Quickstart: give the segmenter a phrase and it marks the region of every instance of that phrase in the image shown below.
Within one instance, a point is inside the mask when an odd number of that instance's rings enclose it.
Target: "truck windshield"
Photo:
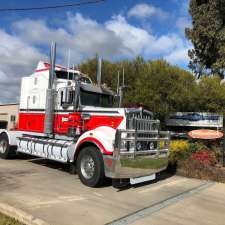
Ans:
[[[65,71],[55,71],[56,77],[58,79],[65,79],[74,80],[75,77],[79,75],[80,74],[74,73],[69,72],[69,73]],[[81,76],[81,82],[89,84],[91,83],[90,79],[87,77],[83,76],[82,78]]]
[[[82,90],[81,90],[80,94],[81,104],[87,106],[105,107],[113,107],[113,96],[111,95],[97,93],[93,92],[89,92]]]

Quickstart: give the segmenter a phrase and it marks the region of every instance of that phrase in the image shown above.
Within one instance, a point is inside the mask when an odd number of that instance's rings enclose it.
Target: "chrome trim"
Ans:
[[[152,130],[153,125],[156,124],[159,128],[159,120],[151,120],[139,118],[132,118],[136,129],[117,130],[115,140],[113,156],[104,155],[104,159],[105,169],[105,173],[107,177],[123,179],[121,178],[132,178],[145,176],[149,175],[154,174],[163,170],[167,168],[168,162],[168,158],[170,142],[170,133],[165,131],[160,131],[157,129]],[[157,144],[155,149],[151,150],[144,150],[142,149],[138,151],[136,146],[139,141],[146,142],[155,141]],[[131,141],[132,143],[133,146],[131,146]],[[161,146],[163,142],[163,147]]]

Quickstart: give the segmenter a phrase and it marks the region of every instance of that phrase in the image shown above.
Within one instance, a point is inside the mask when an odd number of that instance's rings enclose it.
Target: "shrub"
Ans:
[[[187,140],[172,140],[171,143],[170,147],[170,151],[169,158],[170,164],[176,164],[177,162],[177,161],[186,159],[189,155],[189,144]]]
[[[209,152],[210,151],[205,150],[201,150],[199,151],[191,154],[190,160],[194,160],[205,166],[214,166],[216,163],[216,159],[214,154]]]
[[[196,142],[189,142],[189,151],[192,153],[194,153],[203,149],[207,149],[207,148],[202,142],[198,142],[194,141]]]
[[[178,162],[177,173],[179,175],[194,178],[207,180],[211,180],[225,183],[225,168],[215,166],[207,165],[202,164],[204,163],[199,163],[199,161],[198,160],[194,160],[186,159],[186,160]]]
[[[223,147],[220,145],[212,145],[212,147],[210,149],[214,154],[218,163],[222,163],[223,159]]]
[[[171,152],[178,151],[184,151],[188,150],[189,146],[189,144],[187,140],[172,140],[171,143],[170,148]]]
[[[177,140],[175,141],[171,141],[171,145],[169,159],[169,164],[168,171],[184,176],[189,177],[201,179],[217,181],[225,183],[225,168],[221,167],[217,164],[218,160],[221,156],[222,150],[220,145],[213,145],[208,149],[203,143],[198,141]]]

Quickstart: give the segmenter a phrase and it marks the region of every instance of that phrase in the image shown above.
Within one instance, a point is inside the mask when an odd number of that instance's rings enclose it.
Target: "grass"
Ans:
[[[0,213],[0,225],[25,225],[21,223],[14,219],[4,215]]]

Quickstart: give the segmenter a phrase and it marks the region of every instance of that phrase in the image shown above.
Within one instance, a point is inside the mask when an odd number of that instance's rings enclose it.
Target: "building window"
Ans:
[[[16,116],[15,115],[11,115],[10,120],[11,122],[15,122],[16,120]]]

